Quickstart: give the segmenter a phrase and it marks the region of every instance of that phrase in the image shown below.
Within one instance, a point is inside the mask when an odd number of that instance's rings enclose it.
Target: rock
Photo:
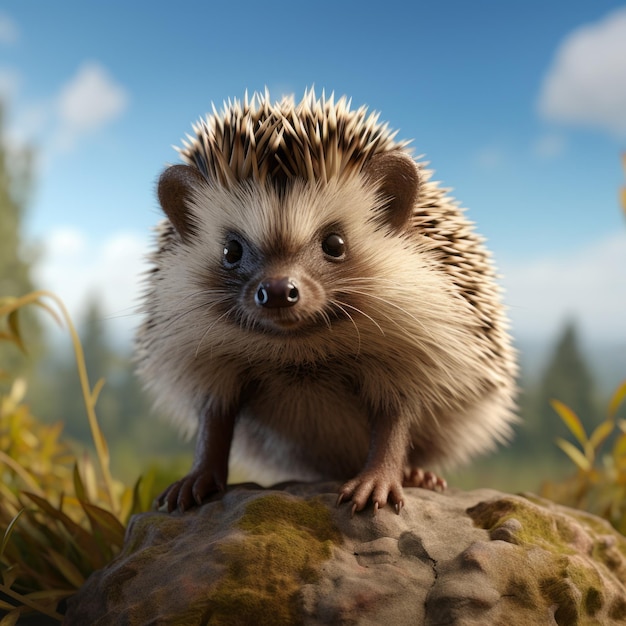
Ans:
[[[626,539],[597,517],[532,496],[514,496],[490,490],[433,492],[419,489],[406,489],[407,502],[399,516],[388,506],[374,516],[371,508],[351,518],[349,505],[335,506],[338,485],[289,483],[268,490],[254,485],[232,486],[223,498],[183,514],[145,513],[132,518],[122,553],[104,569],[93,574],[69,603],[64,624],[239,624],[394,624],[524,625],[549,624],[565,625],[626,623]]]

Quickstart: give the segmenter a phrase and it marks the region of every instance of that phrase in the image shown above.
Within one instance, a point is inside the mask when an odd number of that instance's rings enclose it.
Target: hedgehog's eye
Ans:
[[[327,236],[322,243],[322,248],[325,254],[336,259],[342,258],[345,254],[346,247],[344,239],[339,235],[334,233]]]
[[[223,253],[223,257],[225,262],[227,266],[233,266],[238,263],[241,259],[243,254],[243,245],[238,241],[233,239],[226,242],[224,246]]]

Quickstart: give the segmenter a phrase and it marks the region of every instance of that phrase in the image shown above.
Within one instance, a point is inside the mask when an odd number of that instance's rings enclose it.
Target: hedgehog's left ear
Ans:
[[[364,166],[363,171],[364,175],[371,180],[385,199],[385,203],[377,216],[379,221],[397,231],[404,230],[413,212],[419,193],[421,178],[418,168],[414,160],[406,153],[399,151],[390,151],[376,154],[369,159]]]
[[[189,211],[189,203],[192,196],[192,192],[204,179],[199,170],[193,166],[185,165],[176,165],[168,167],[161,175],[158,184],[158,196],[160,205],[167,216],[184,241],[188,241],[195,232],[195,226]]]

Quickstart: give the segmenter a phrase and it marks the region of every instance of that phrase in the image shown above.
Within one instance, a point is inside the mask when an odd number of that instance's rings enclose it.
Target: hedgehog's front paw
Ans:
[[[160,508],[166,505],[168,513],[178,509],[183,512],[195,506],[200,506],[205,499],[216,492],[224,490],[224,484],[219,484],[215,477],[214,473],[200,470],[196,470],[191,472],[185,477],[171,485],[157,497],[157,506]]]
[[[352,509],[352,516],[355,512],[363,510],[370,498],[374,505],[374,514],[390,500],[399,515],[404,505],[404,496],[401,477],[392,472],[386,471],[378,468],[364,470],[353,479],[347,482],[340,488],[337,505],[345,501],[351,500],[353,504]]]

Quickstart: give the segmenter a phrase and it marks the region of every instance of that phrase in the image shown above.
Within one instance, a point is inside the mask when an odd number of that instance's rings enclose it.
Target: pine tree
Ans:
[[[576,324],[570,320],[565,326],[555,346],[553,354],[545,370],[538,395],[538,405],[537,410],[540,417],[543,432],[548,438],[548,443],[552,444],[556,436],[562,436],[567,432],[550,404],[550,400],[556,399],[564,403],[577,413],[588,431],[592,430],[599,418],[594,397],[594,385],[592,375],[581,349]]]

